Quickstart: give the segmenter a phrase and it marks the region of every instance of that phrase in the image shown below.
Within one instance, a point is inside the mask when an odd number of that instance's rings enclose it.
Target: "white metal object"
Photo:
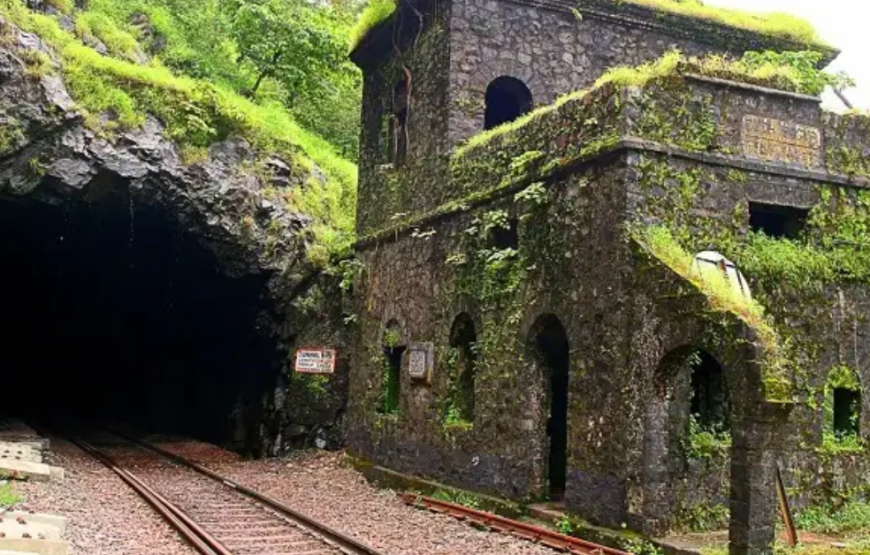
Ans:
[[[693,262],[693,270],[699,273],[702,278],[710,272],[718,272],[724,276],[730,284],[733,289],[749,299],[753,298],[748,284],[745,278],[734,263],[718,252],[712,251],[704,251],[696,255]]]

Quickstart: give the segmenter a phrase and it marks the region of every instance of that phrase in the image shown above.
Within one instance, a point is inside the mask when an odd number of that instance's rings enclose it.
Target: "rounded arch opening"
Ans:
[[[560,320],[555,315],[547,314],[539,317],[529,331],[528,346],[531,356],[543,371],[544,388],[546,392],[547,420],[546,428],[547,462],[547,485],[550,498],[555,501],[560,501],[564,496],[566,487],[567,469],[568,394],[569,384],[570,348],[567,333]]]
[[[377,411],[383,414],[392,415],[398,414],[400,402],[402,358],[406,349],[401,331],[401,326],[397,320],[392,319],[385,326],[381,337],[382,348],[381,383],[381,393]]]
[[[696,458],[720,457],[729,453],[731,442],[730,426],[731,412],[725,369],[712,354],[694,345],[685,345],[669,351],[660,361],[653,377],[654,391],[646,397],[643,470],[644,476],[644,526],[650,533],[659,534],[668,530],[675,516],[673,508],[679,505],[674,498],[677,482],[685,477],[690,467],[688,460]],[[719,492],[721,503],[727,503],[728,492]],[[724,521],[714,525],[726,525]]]
[[[475,387],[475,373],[477,360],[476,351],[477,334],[474,323],[470,315],[466,313],[460,313],[454,320],[450,334],[450,341],[447,401],[445,413],[445,421],[449,424],[473,423],[474,415]]]
[[[531,111],[533,104],[532,94],[528,87],[519,79],[508,76],[501,76],[489,83],[485,96],[486,107],[485,112],[485,129],[490,129],[514,120]]]

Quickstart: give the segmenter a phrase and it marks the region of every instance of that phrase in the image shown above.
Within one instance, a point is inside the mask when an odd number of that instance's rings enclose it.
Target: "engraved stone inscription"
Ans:
[[[409,351],[409,362],[408,371],[411,378],[417,380],[428,380],[430,375],[433,363],[434,347],[433,343],[415,343],[410,346]]]
[[[805,166],[818,166],[822,165],[821,133],[818,128],[772,118],[752,115],[745,115],[742,124],[741,141],[745,157],[780,162],[801,164]]]

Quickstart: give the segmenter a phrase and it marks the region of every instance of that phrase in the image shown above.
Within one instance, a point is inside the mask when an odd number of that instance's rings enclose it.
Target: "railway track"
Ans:
[[[446,514],[463,521],[473,522],[494,531],[508,534],[537,543],[544,545],[553,549],[575,555],[632,555],[623,551],[559,533],[549,529],[514,520],[445,501],[409,493],[399,494],[407,504],[442,514]]]
[[[102,432],[95,438],[67,437],[72,442],[107,466],[157,511],[196,550],[205,555],[384,555],[268,497],[251,490],[193,462],[143,441],[109,432]]]

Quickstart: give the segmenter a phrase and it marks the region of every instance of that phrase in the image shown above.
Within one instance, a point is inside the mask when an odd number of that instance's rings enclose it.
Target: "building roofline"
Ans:
[[[579,5],[569,0],[499,0],[566,13],[580,12],[581,16],[608,22],[636,29],[656,31],[673,37],[693,40],[697,42],[731,51],[764,50],[787,51],[813,50],[819,52],[822,56],[818,67],[825,67],[839,55],[839,49],[817,42],[805,42],[752,30],[715,20],[646,6],[628,1],[622,2],[611,0],[582,0]],[[391,16],[373,26],[350,52],[351,61],[362,67],[369,61],[376,59],[391,48],[394,23],[404,10],[406,2],[399,0],[399,5]]]

